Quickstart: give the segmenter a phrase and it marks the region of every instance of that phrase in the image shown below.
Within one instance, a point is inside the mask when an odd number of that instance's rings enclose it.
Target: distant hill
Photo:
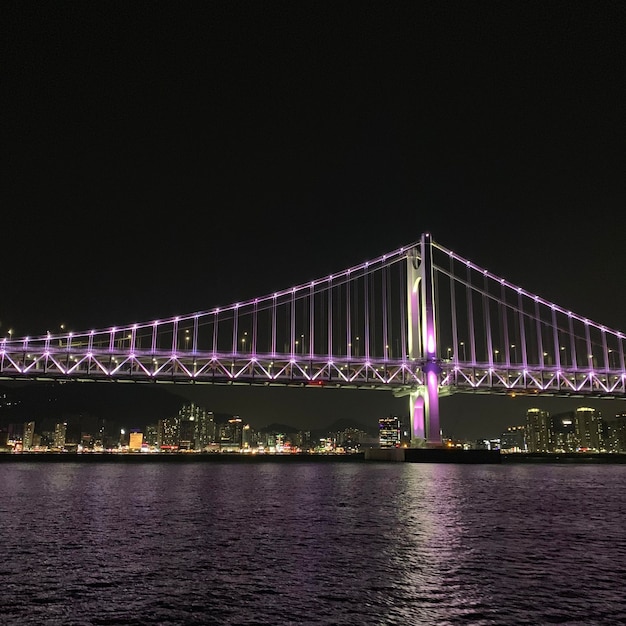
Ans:
[[[367,433],[371,436],[374,437],[378,436],[378,432],[375,428],[369,427],[362,423],[356,420],[348,418],[341,418],[336,420],[323,429],[316,429],[314,433],[319,433],[321,437],[328,432],[338,432],[350,429],[354,429],[361,430]]]
[[[52,428],[57,421],[71,421],[78,418],[82,423],[105,421],[111,426],[116,425],[127,428],[142,428],[159,420],[176,416],[184,405],[190,403],[189,399],[172,392],[174,385],[159,385],[150,383],[96,382],[7,382],[0,385],[0,426],[28,421],[35,421],[39,430],[44,423]],[[369,427],[353,419],[341,418],[328,425],[309,429],[313,437],[323,437],[329,432],[336,432],[351,428],[362,430],[373,436],[377,436],[376,428]],[[304,428],[281,423],[272,423],[262,427],[252,426],[259,431],[281,433],[296,433]],[[216,423],[224,423],[233,417],[232,413],[214,412]]]
[[[266,426],[256,429],[260,432],[265,433],[295,433],[303,429],[292,426],[284,424],[277,423],[273,423]]]
[[[341,418],[322,428],[309,429],[314,437],[322,437],[331,432],[339,432],[348,429],[356,429],[364,431],[370,435],[375,437],[378,433],[367,427],[362,423],[352,419],[346,418]],[[294,433],[303,430],[301,427],[296,427],[284,424],[277,423],[273,423],[266,426],[256,429],[260,432],[273,433]]]
[[[172,393],[160,386],[149,384],[128,384],[116,382],[105,382],[99,383],[79,382],[33,383],[0,384],[0,424],[5,425],[9,423],[25,421],[53,421],[75,416],[84,416],[123,424],[129,427],[146,425],[178,414],[179,410],[187,401],[182,397]]]

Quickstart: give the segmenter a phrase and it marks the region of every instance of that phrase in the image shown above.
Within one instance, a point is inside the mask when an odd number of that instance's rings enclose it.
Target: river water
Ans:
[[[0,464],[0,520],[2,557],[0,561],[0,624],[74,625],[213,624],[226,625],[281,624],[455,625],[626,624],[626,465],[523,464],[479,465],[400,463],[154,463],[43,463],[19,461]]]

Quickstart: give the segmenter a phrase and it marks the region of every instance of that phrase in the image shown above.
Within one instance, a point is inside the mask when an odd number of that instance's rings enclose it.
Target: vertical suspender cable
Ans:
[[[253,305],[253,311],[252,334],[252,356],[256,356],[257,352],[257,348],[258,322],[258,299],[255,299]]]
[[[526,337],[524,316],[522,295],[521,290],[518,289],[518,311],[519,321],[522,361],[524,368],[526,368],[528,363],[528,358],[526,341]]]
[[[332,334],[333,330],[332,319],[332,276],[329,276],[328,281],[329,284],[328,289],[328,318],[327,322],[328,326],[328,361],[331,361],[333,357],[333,338]]]
[[[219,315],[219,309],[216,309],[214,313],[213,329],[212,350],[214,357],[218,351],[218,337]]]
[[[315,344],[314,337],[314,328],[315,330],[314,321],[315,314],[314,305],[315,300],[314,287],[313,281],[310,286],[309,299],[309,358],[314,354],[314,348]]]
[[[450,294],[451,310],[452,332],[452,344],[454,351],[454,361],[457,366],[459,362],[459,357],[458,352],[459,348],[458,341],[458,324],[456,306],[455,282],[454,267],[454,260],[451,254],[449,258],[450,262],[449,264],[450,270]]]
[[[584,323],[585,325],[585,332],[587,352],[587,362],[589,367],[593,369],[593,356],[591,340],[590,335],[590,330],[589,323],[586,319]]]
[[[604,368],[606,372],[610,369],[608,347],[606,337],[606,331],[603,327],[601,330],[604,361]]]
[[[348,279],[345,284],[346,294],[346,316],[347,320],[346,331],[346,353],[349,359],[351,358],[352,354],[351,320],[351,311],[350,307],[351,299],[351,285],[350,272],[348,269]]]
[[[558,370],[560,370],[562,366],[561,361],[561,354],[557,323],[556,316],[556,311],[554,306],[551,307],[552,313],[552,325],[553,339],[555,355],[555,363]]]
[[[485,273],[483,276],[483,289],[482,301],[484,317],[484,321],[487,344],[488,360],[492,367],[494,366],[494,359],[495,355],[493,349],[493,345],[491,329],[488,290],[488,278]]]
[[[276,345],[277,341],[276,332],[277,302],[277,294],[273,295],[271,310],[271,335],[272,339],[271,352],[272,356],[276,356]]]
[[[173,327],[172,348],[172,354],[176,354],[177,350],[178,328],[178,317],[174,318]]]
[[[198,315],[195,315],[194,318],[192,349],[194,354],[197,352],[198,348],[198,343],[199,323],[199,319]]]
[[[291,296],[291,300],[290,323],[290,350],[291,358],[294,359],[295,357],[295,322],[296,318],[295,295],[296,289],[292,287]]]
[[[539,303],[537,299],[535,299],[535,307],[536,327],[538,346],[539,361],[542,369],[545,367],[545,363],[542,332],[540,316]]]
[[[471,275],[471,269],[468,262],[467,269],[467,283],[466,287],[468,315],[468,328],[470,344],[470,353],[471,361],[473,365],[476,363],[476,348],[474,326],[473,297]]]
[[[408,302],[406,299],[402,304],[400,308],[401,320],[400,326],[401,332],[401,357],[403,361],[407,361],[407,330],[406,326],[407,322],[407,314]],[[403,297],[408,299],[408,294],[405,289],[406,295]],[[408,282],[408,278],[405,278],[404,283]],[[410,250],[407,254],[411,254]]]
[[[367,269],[367,263],[366,266],[366,272],[364,278],[364,308],[365,306],[364,315],[365,349],[365,358],[368,363],[370,359],[370,344],[369,321],[369,289],[370,273]]]
[[[575,337],[573,325],[573,318],[571,314],[572,313],[568,313],[569,319],[570,342],[571,356],[570,361],[571,359],[571,365],[574,369],[578,369],[577,353],[576,352]]]
[[[387,360],[389,355],[388,335],[387,300],[387,274],[389,270],[388,266],[385,265],[382,270],[382,292],[381,296],[382,302],[383,346],[384,359]]]
[[[506,302],[506,291],[503,282],[501,282],[501,301],[499,305],[501,313],[502,324],[504,341],[505,343],[506,357],[507,365],[511,367],[511,344],[509,339],[508,324],[508,310]]]
[[[232,350],[234,356],[237,352],[238,346],[237,344],[238,324],[238,304],[236,304],[233,310],[233,329],[232,346]]]

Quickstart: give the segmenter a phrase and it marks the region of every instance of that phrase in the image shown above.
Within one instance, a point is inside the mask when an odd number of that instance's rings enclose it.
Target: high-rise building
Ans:
[[[617,453],[626,453],[626,413],[622,413],[616,414],[614,418],[604,419],[604,433],[603,437],[607,450],[607,451]]]
[[[382,448],[386,448],[399,447],[401,442],[401,419],[398,417],[391,417],[379,418],[378,422],[379,428],[379,446]]]
[[[526,437],[526,430],[524,426],[514,426],[509,428],[500,435],[500,448],[502,451],[517,452],[523,452],[527,450]]]
[[[170,450],[178,448],[179,438],[179,417],[171,418],[159,420],[158,425],[158,431],[157,444],[159,450]]]
[[[27,450],[33,448],[33,442],[35,431],[35,421],[32,421],[24,423],[23,440],[23,449]]]
[[[547,411],[536,408],[529,408],[526,414],[526,439],[529,452],[547,452],[551,451],[551,438],[549,414]]]
[[[249,450],[255,447],[256,441],[256,434],[249,424],[243,425],[242,434],[242,449]]]
[[[580,448],[584,450],[595,450],[599,451],[605,448],[602,434],[603,428],[601,413],[595,409],[587,407],[580,407],[575,411],[575,416],[577,436]]]
[[[242,446],[243,426],[242,419],[237,416],[234,416],[225,423],[220,425],[220,433],[219,438],[220,448],[224,451],[239,451]]]
[[[208,448],[211,443],[215,442],[216,433],[214,416],[213,412],[207,410],[193,403],[182,406],[179,412],[180,426],[180,444],[182,448],[201,450]]]
[[[142,447],[143,443],[143,433],[136,431],[131,431],[129,437],[129,450],[140,451]]]
[[[58,449],[62,449],[65,447],[66,437],[67,423],[64,422],[55,424],[54,441],[54,447]]]
[[[576,430],[576,421],[574,412],[570,411],[568,412],[552,415],[549,421],[550,425],[550,441],[549,452],[573,452],[577,450],[579,446],[579,442]]]
[[[146,443],[150,446],[157,446],[158,438],[158,424],[150,424],[145,427],[144,439]]]

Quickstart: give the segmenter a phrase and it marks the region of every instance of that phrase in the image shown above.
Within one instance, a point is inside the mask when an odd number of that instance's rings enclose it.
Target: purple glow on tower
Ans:
[[[434,337],[432,331],[428,334],[427,350],[428,354],[434,356],[435,354],[435,342]]]
[[[441,439],[440,435],[439,420],[438,386],[438,373],[435,371],[430,371],[427,373],[428,405],[428,412],[429,416],[428,423],[428,443],[440,443]]]
[[[419,395],[415,399],[413,406],[412,439],[425,439],[425,402],[423,396]]]

